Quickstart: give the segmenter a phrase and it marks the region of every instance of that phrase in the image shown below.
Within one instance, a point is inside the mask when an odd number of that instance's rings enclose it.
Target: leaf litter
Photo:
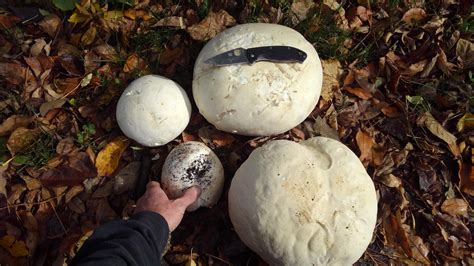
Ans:
[[[3,56],[0,60],[0,84],[4,88],[0,93],[0,198],[0,260],[10,265],[22,265],[32,262],[45,265],[68,263],[96,227],[110,220],[129,217],[133,213],[135,184],[140,177],[141,154],[147,149],[154,161],[146,178],[158,180],[164,160],[171,149],[181,142],[200,141],[211,147],[222,160],[228,182],[238,167],[254,149],[274,139],[303,140],[313,136],[327,136],[342,141],[357,154],[374,181],[379,199],[378,221],[371,244],[356,265],[377,264],[442,264],[473,265],[472,227],[474,187],[473,151],[474,139],[472,87],[474,83],[474,38],[471,1],[444,1],[438,5],[425,1],[266,1],[185,1],[181,3],[149,1],[107,1],[83,0],[69,6],[58,0],[44,10],[22,0],[0,13],[0,44]],[[166,146],[146,149],[123,136],[116,123],[114,112],[119,95],[132,80],[149,73],[165,75],[179,83],[191,95],[192,65],[204,43],[229,26],[251,22],[279,23],[295,28],[313,44],[321,57],[324,70],[324,82],[321,100],[306,121],[283,135],[252,138],[219,131],[209,124],[194,110],[189,126],[176,140]],[[173,235],[170,249],[164,258],[170,265],[265,265],[263,261],[243,244],[233,230],[227,214],[226,192],[216,207],[188,213]]]

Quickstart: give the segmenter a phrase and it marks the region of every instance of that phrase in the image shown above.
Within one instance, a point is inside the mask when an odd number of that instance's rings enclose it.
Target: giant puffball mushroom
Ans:
[[[371,240],[376,220],[377,202],[374,184],[356,155],[342,143],[329,138],[315,137],[299,143],[285,140],[276,140],[254,150],[237,171],[232,181],[229,193],[229,214],[235,230],[243,242],[271,265],[352,265],[364,252]]]
[[[193,211],[202,206],[211,207],[216,204],[221,195],[224,183],[224,169],[219,159],[215,153],[203,143],[193,141],[189,141],[181,144],[174,148],[167,157],[163,166],[161,180],[163,188],[169,197],[174,198],[180,197],[187,188],[196,185],[201,188],[201,193],[197,201],[187,208],[188,211]]]
[[[261,136],[279,134],[291,129],[306,119],[316,105],[320,95],[322,84],[322,67],[317,53],[313,46],[298,32],[290,28],[275,24],[251,23],[236,26],[220,33],[205,45],[198,57],[194,68],[193,83],[193,96],[200,113],[217,128],[221,130],[242,135]],[[242,47],[246,49],[261,46],[279,46],[277,45],[291,46],[306,52],[308,58],[302,63],[288,63],[258,62],[251,65],[241,64],[215,67],[203,62],[207,59],[230,50]]]
[[[191,105],[185,91],[175,82],[159,75],[147,75],[133,81],[123,92],[118,102],[117,107],[116,114],[118,125],[126,136],[145,146],[153,147],[163,145],[169,142],[181,134],[186,127],[190,119],[191,113]]]

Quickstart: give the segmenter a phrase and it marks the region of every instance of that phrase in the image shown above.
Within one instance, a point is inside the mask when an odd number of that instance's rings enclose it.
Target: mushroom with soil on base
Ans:
[[[249,157],[238,169],[232,181],[229,193],[229,214],[235,230],[244,243],[271,265],[352,265],[364,252],[371,240],[376,221],[377,211],[377,200],[374,185],[357,156],[348,148],[338,141],[321,137],[315,137],[299,143],[285,140],[273,141],[253,151]]]
[[[191,114],[191,105],[185,91],[175,82],[159,75],[147,75],[133,81],[125,90],[122,94],[117,105],[116,115],[119,126],[125,135],[130,138],[145,146],[151,147],[164,145],[176,138],[186,127],[189,122]]]
[[[203,206],[207,207],[211,207],[216,204],[219,199],[223,189],[224,181],[224,169],[219,159],[213,151],[203,143],[193,141],[189,141],[181,144],[174,148],[167,157],[162,170],[161,181],[164,190],[170,198],[177,198],[181,196],[185,190],[192,186],[196,185],[201,188],[201,193],[197,201],[188,207],[186,211],[193,211]]]
[[[292,29],[281,25],[260,23],[252,23],[239,25],[222,32],[209,41],[199,54],[194,68],[193,81],[193,96],[200,113],[212,124],[220,130],[243,135],[256,136],[263,136],[279,134],[289,130],[305,120],[317,104],[320,95],[322,84],[322,67],[317,53],[313,46],[299,33]],[[239,48],[252,48],[261,46],[291,46],[305,52],[308,58],[302,63],[289,63],[259,62],[251,65],[245,64],[239,64],[215,67],[206,63],[206,60],[224,52]]]

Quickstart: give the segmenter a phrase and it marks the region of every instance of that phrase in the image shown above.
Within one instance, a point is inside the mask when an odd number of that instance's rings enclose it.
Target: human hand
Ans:
[[[181,221],[184,215],[186,208],[197,200],[202,190],[198,186],[194,186],[187,189],[181,197],[173,200],[170,200],[166,194],[162,189],[159,182],[151,181],[147,184],[147,188],[145,193],[137,202],[135,213],[146,211],[151,211],[162,215],[167,222],[171,232],[174,231]]]

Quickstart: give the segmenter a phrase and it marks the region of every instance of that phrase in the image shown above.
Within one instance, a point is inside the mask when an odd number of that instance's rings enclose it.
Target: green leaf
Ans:
[[[407,101],[414,105],[418,105],[422,103],[423,103],[424,100],[422,96],[411,96],[407,95],[406,98]]]
[[[79,1],[75,0],[53,0],[53,4],[59,9],[63,11],[69,11],[74,9],[75,8],[75,4]]]
[[[30,160],[30,156],[22,155],[17,155],[13,160],[13,162],[21,165],[28,164],[28,163]]]

